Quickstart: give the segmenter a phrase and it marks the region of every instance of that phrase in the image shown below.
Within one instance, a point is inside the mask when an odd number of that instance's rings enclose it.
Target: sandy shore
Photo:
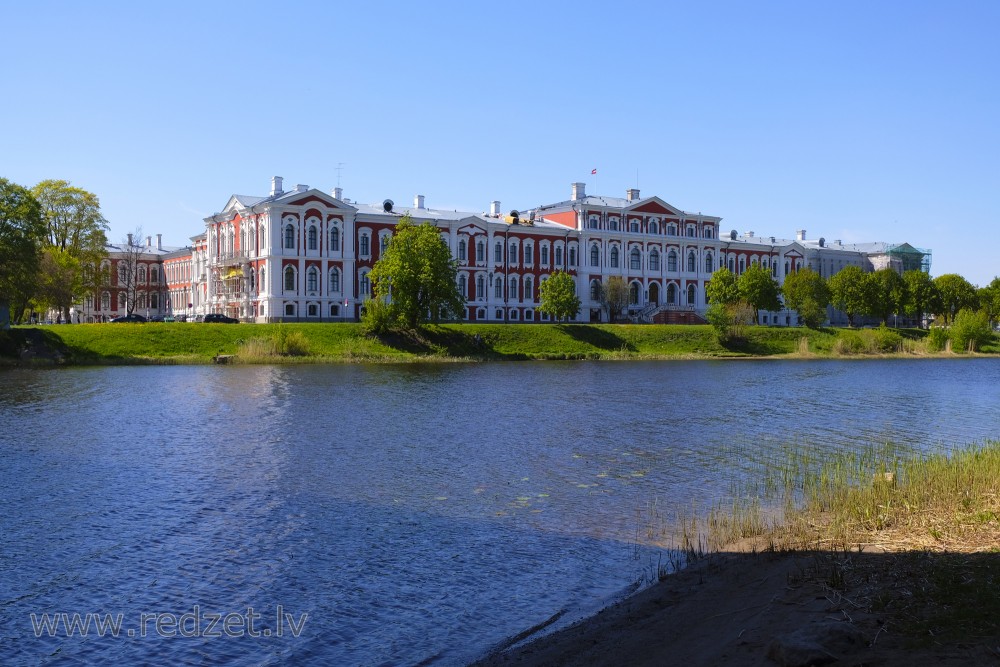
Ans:
[[[913,638],[897,635],[892,617],[871,611],[870,594],[881,576],[895,570],[897,565],[891,554],[855,554],[848,556],[813,552],[752,554],[728,553],[714,555],[573,626],[504,651],[497,651],[474,664],[478,667],[604,666],[683,665],[940,665],[1000,665],[1000,638],[980,638],[971,642],[934,644],[913,648]]]

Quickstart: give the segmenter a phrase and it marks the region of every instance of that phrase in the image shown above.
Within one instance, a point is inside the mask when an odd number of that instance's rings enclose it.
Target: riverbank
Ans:
[[[237,363],[282,363],[419,362],[586,359],[621,360],[723,358],[885,356],[927,356],[940,353],[929,352],[925,331],[911,329],[891,330],[862,330],[749,327],[745,341],[722,345],[708,325],[492,324],[456,324],[427,327],[416,333],[392,334],[378,338],[366,337],[358,323],[216,324],[188,323],[149,323],[145,324],[107,324],[18,327],[0,334],[0,357],[5,363],[98,365],[210,363],[220,355]],[[1000,351],[997,337],[981,352],[994,355]]]
[[[507,650],[498,650],[476,663],[476,667],[588,665],[811,665],[815,664],[942,665],[995,664],[1000,660],[1000,475],[1000,443],[994,442],[945,455],[903,461],[885,471],[882,460],[872,468],[881,470],[868,485],[844,484],[840,474],[819,483],[827,487],[782,523],[707,556],[681,572],[664,576],[657,584],[569,628]]]

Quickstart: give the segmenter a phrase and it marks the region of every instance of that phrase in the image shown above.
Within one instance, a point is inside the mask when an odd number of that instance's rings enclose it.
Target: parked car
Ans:
[[[163,323],[164,322],[175,322],[175,318],[169,315],[162,318]]]
[[[205,315],[203,321],[206,323],[239,323],[239,320],[219,313],[210,313]]]
[[[133,313],[115,318],[110,320],[111,323],[142,323],[146,322],[146,318],[144,316]]]
[[[188,316],[185,314],[179,314],[174,317],[174,319],[178,322],[185,322],[188,320]]]

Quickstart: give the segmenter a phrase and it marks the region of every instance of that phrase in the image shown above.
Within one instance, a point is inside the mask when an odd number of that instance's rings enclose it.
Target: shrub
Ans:
[[[307,356],[310,350],[310,346],[308,340],[301,331],[291,331],[284,338],[282,353],[291,356]]]
[[[974,312],[963,308],[955,317],[951,330],[951,336],[954,352],[972,352],[976,351],[991,340],[992,334],[988,317],[985,311]]]
[[[392,305],[380,299],[369,299],[364,301],[361,317],[362,329],[367,336],[378,336],[390,332],[394,327],[396,317]]]
[[[878,353],[889,353],[901,351],[903,344],[902,336],[897,332],[890,329],[883,324],[878,329],[865,333],[869,334],[870,345],[871,351]]]
[[[944,351],[947,345],[949,337],[948,332],[944,327],[932,327],[929,331],[927,338],[927,348],[929,352],[940,352]]]

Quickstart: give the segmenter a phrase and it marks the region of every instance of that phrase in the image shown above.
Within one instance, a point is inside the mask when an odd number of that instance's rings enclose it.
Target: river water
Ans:
[[[562,612],[561,623],[590,612],[654,574],[672,545],[653,524],[674,511],[697,512],[726,497],[745,472],[744,457],[796,443],[827,451],[858,448],[886,437],[930,451],[1000,436],[1000,363],[987,359],[961,360],[767,361],[206,367],[127,367],[0,371],[0,664],[211,664],[462,665],[519,631]],[[121,615],[119,636],[99,636],[94,621]],[[65,635],[73,614],[91,622],[86,637]]]

